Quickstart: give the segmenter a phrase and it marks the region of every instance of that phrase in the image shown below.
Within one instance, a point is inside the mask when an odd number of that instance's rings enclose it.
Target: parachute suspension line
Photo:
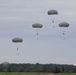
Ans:
[[[63,35],[65,35],[65,31],[63,31]]]
[[[19,46],[17,45],[16,44],[17,52],[19,50]]]
[[[35,28],[42,28],[43,26],[43,25],[39,23],[36,23],[32,24],[32,27]],[[36,29],[37,41],[38,39],[38,35],[39,35]]]
[[[52,23],[54,23],[54,19],[52,19]]]
[[[23,41],[23,39],[18,37],[14,38],[12,40],[13,43],[22,43]],[[18,47],[19,49],[18,44],[16,48],[17,50],[17,55],[19,55],[18,50],[19,50]]]
[[[18,51],[18,48],[17,49]]]
[[[65,31],[63,31],[64,41],[65,39]]]
[[[38,32],[37,34],[37,41],[38,39]]]
[[[52,19],[53,28],[55,28],[54,21],[54,19]]]
[[[63,31],[63,35],[65,35],[65,33]]]
[[[38,35],[39,35],[37,30],[36,29],[37,39],[38,41]]]
[[[54,23],[54,20],[51,22]]]
[[[64,27],[65,28],[69,27],[69,23],[65,22],[61,22],[60,24],[59,22],[59,27]],[[65,37],[65,30],[64,32],[63,30],[63,34]],[[64,36],[64,41],[65,39],[65,38]]]
[[[37,34],[38,36],[38,33]]]
[[[19,46],[18,44],[16,48],[17,52],[17,55],[19,55]]]
[[[58,11],[53,9],[51,10],[50,10],[46,13],[51,16],[59,14],[58,13]],[[54,23],[54,19],[52,20],[53,26],[53,28],[55,28]]]
[[[19,52],[19,48],[17,46],[17,55],[19,55],[18,50]]]
[[[38,31],[36,29],[36,33],[38,36]]]

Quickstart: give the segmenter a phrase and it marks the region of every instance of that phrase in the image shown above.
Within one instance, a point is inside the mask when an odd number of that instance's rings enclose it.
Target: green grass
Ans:
[[[76,75],[76,73],[58,73],[60,74],[55,74],[58,75]]]
[[[47,73],[35,72],[0,72],[0,75],[51,75],[51,73]],[[57,73],[59,74],[54,74],[55,75],[76,75],[76,73]],[[52,75],[53,75],[53,74],[52,74]]]
[[[0,75],[48,75],[50,73],[45,73],[33,72],[0,72]]]

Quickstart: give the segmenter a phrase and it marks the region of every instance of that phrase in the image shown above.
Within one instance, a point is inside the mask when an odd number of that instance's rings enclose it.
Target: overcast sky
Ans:
[[[0,0],[0,63],[6,61],[10,63],[41,63],[45,64],[48,63],[65,64],[75,64],[76,66],[76,1],[74,0]],[[58,24],[61,22],[67,22],[70,24],[68,28],[60,28]],[[21,43],[14,43],[13,44],[12,39],[16,37],[19,37],[23,39],[23,42]],[[43,25],[44,26],[40,29],[38,29],[32,28],[32,24],[34,24],[35,23],[39,23]],[[47,12],[52,9],[54,9],[58,11],[58,15],[48,15]],[[36,30],[39,34],[37,37],[36,32]],[[64,32],[62,31],[65,31],[65,35],[61,34]],[[19,50],[17,51],[16,49],[18,46]],[[52,22],[52,20],[54,20],[54,25]],[[53,28],[53,24],[55,27],[56,28]],[[38,41],[37,39],[38,37]],[[65,37],[65,41],[64,39]],[[18,52],[18,56],[17,54]]]

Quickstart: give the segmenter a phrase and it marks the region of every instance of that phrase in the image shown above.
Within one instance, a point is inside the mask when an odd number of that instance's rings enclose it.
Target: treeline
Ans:
[[[65,73],[63,72],[67,73],[65,72],[71,73],[75,73],[76,71],[76,66],[72,65],[67,65],[53,64],[38,64],[40,63],[32,64],[29,63],[25,64],[26,63],[20,64],[22,63],[18,64],[12,63],[14,64],[10,63],[12,64],[8,64],[10,65],[5,67],[1,65],[0,66],[0,72],[6,71],[11,72],[45,72],[58,73]]]

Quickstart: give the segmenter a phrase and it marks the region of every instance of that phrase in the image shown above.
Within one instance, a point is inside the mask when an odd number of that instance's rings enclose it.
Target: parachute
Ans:
[[[65,28],[69,27],[69,23],[65,22],[61,22],[60,24],[59,22],[59,27],[61,27]],[[63,31],[63,35],[65,35],[65,31]],[[65,39],[65,38],[64,37],[64,39]]]
[[[69,27],[69,23],[65,22],[61,22],[60,24],[59,22],[59,27]]]
[[[18,38],[13,38],[12,41],[14,43],[22,43],[23,41],[23,39],[16,37]],[[20,50],[18,48],[17,46],[17,50]],[[17,54],[18,56],[18,53]]]
[[[35,23],[31,26],[34,28],[42,28],[43,26],[43,25],[39,23]],[[38,36],[38,31],[37,34]],[[37,39],[38,39],[38,38],[37,37]]]
[[[34,28],[42,28],[43,26],[43,25],[39,23],[36,23],[31,26]]]
[[[48,15],[57,15],[58,13],[58,11],[56,10],[50,10],[46,13],[48,13]],[[53,18],[52,23],[54,23],[54,19]],[[54,25],[53,27],[55,27]]]
[[[49,10],[48,13],[48,15],[57,15],[58,13],[58,11],[56,10]]]
[[[4,62],[1,64],[2,70],[3,71],[7,72],[9,69],[9,62]]]
[[[23,39],[19,38],[14,38],[13,37],[12,42],[16,43],[20,43],[23,42]]]

